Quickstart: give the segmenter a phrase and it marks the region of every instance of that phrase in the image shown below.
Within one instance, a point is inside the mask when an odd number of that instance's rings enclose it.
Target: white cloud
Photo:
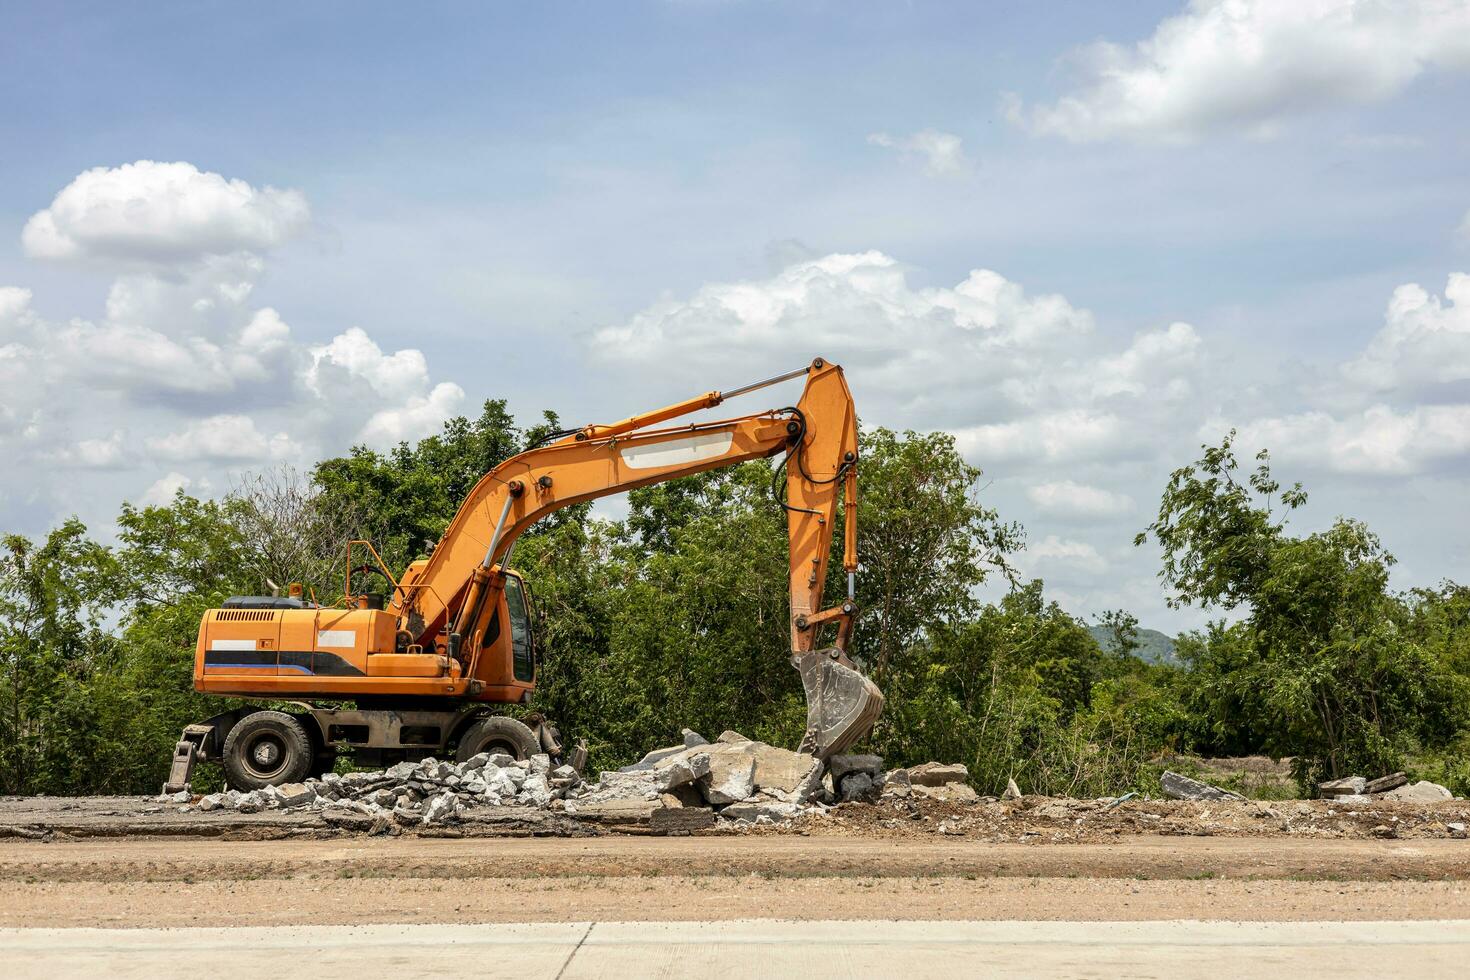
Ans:
[[[152,483],[136,502],[141,506],[168,506],[180,490],[199,495],[207,495],[213,487],[208,480],[195,480],[176,471],[171,471]]]
[[[142,160],[115,168],[99,167],[83,172],[58,193],[50,205],[29,218],[21,237],[28,255],[49,259],[87,259],[117,262],[171,265],[194,262],[205,257],[269,250],[301,231],[310,220],[306,198],[297,191],[253,186],[244,181],[197,169],[186,162],[167,163]]]
[[[1470,5],[1463,0],[1192,0],[1183,12],[1160,23],[1152,36],[1129,47],[1101,41],[1073,53],[1070,59],[1079,70],[1081,85],[1052,104],[1026,108],[1012,98],[1010,118],[1036,132],[1082,142],[1118,138],[1189,140],[1218,129],[1268,136],[1288,118],[1321,108],[1382,102],[1402,92],[1414,80],[1429,70],[1458,71],[1470,70]]]
[[[1444,299],[1429,294],[1417,284],[1405,284],[1396,288],[1386,310],[1384,326],[1374,337],[1360,356],[1342,367],[1343,374],[1350,380],[1376,391],[1385,391],[1405,387],[1451,383],[1470,379],[1470,274],[1452,273],[1445,288]]]
[[[1093,545],[1081,541],[1062,539],[1055,535],[1048,535],[1042,541],[1027,546],[1023,562],[1027,564],[1066,566],[1093,574],[1098,574],[1107,570],[1108,564]]]
[[[107,439],[83,439],[70,446],[52,451],[48,455],[49,461],[64,467],[82,469],[113,469],[125,464],[127,457],[123,443],[124,433],[116,429]]]
[[[1470,405],[1421,406],[1401,411],[1386,405],[1376,405],[1341,419],[1320,410],[1255,421],[1240,427],[1239,440],[1244,446],[1269,448],[1278,459],[1318,466],[1340,473],[1371,476],[1406,475],[1425,472],[1446,461],[1470,454]],[[1219,436],[1212,426],[1201,434]]]
[[[337,383],[365,382],[377,396],[396,399],[418,395],[428,388],[429,374],[426,360],[421,351],[413,349],[400,350],[388,356],[360,327],[351,327],[327,344],[311,348],[312,363],[306,374],[306,383],[320,395],[333,383],[332,375],[337,375]]]
[[[284,431],[268,436],[260,431],[250,416],[235,414],[221,414],[190,423],[181,430],[146,441],[148,449],[160,459],[183,461],[261,462],[294,458],[302,455],[302,447]]]
[[[1045,514],[1062,517],[1085,518],[1102,518],[1119,516],[1132,508],[1133,502],[1128,496],[1069,480],[1063,480],[1041,484],[1028,488],[1027,496],[1038,509]]]
[[[365,423],[358,440],[371,446],[384,447],[421,438],[439,430],[445,421],[459,410],[466,395],[460,386],[451,382],[437,384],[425,397],[412,396],[400,407],[379,410]]]
[[[1119,451],[1125,438],[1125,428],[1118,416],[1076,408],[1029,417],[1013,422],[978,425],[954,430],[957,446],[967,458],[986,460],[1035,460],[1060,461],[1107,457]]]
[[[898,151],[902,159],[919,163],[926,175],[939,177],[956,176],[967,172],[972,165],[964,152],[962,138],[954,134],[932,129],[925,129],[906,136],[895,137],[885,132],[872,133],[866,138],[869,144]]]

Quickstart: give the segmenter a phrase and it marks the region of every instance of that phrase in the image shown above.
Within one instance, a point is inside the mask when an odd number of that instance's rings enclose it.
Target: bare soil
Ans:
[[[891,919],[1347,919],[1470,918],[1470,845],[1447,826],[1470,819],[1470,804],[1191,803],[1131,801],[1109,809],[1102,803],[1032,798],[1005,803],[848,805],[798,824],[667,837],[620,833],[543,814],[507,814],[503,822],[452,829],[463,837],[349,835],[328,827],[312,814],[184,814],[143,800],[0,800],[0,926],[143,926],[716,919],[755,917]]]

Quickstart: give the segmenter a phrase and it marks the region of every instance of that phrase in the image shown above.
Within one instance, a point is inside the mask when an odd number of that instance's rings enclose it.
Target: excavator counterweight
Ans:
[[[237,597],[203,616],[196,653],[194,686],[202,692],[241,698],[303,701],[297,713],[244,707],[185,729],[170,784],[185,783],[194,758],[220,758],[232,783],[242,788],[293,781],[329,765],[340,749],[350,750],[361,764],[384,764],[454,751],[461,759],[490,748],[523,757],[536,752],[561,753],[560,733],[544,722],[534,727],[484,711],[485,704],[526,703],[535,688],[537,659],[530,589],[507,565],[518,537],[547,514],[581,502],[750,460],[779,457],[774,485],[788,525],[791,656],[808,698],[808,722],[801,748],[823,759],[854,744],[870,731],[883,707],[883,696],[846,654],[855,616],[858,432],[855,408],[840,367],[818,357],[803,369],[727,392],[712,391],[652,412],[563,432],[497,465],[475,485],[430,555],[415,561],[396,579],[365,541],[349,546],[345,608],[323,608],[301,596]],[[723,420],[679,424],[676,420],[796,376],[806,380],[796,405]],[[847,597],[835,607],[823,604],[840,503]],[[392,590],[380,598],[353,594],[352,576],[365,568],[380,573]],[[377,565],[353,566],[353,547],[366,547]],[[316,703],[354,701],[349,709]]]

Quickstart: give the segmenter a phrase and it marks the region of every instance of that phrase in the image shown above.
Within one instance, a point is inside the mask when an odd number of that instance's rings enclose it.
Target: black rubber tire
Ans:
[[[535,733],[521,721],[505,716],[490,716],[481,719],[470,726],[460,738],[456,753],[456,761],[463,762],[482,752],[504,752],[519,760],[527,760],[531,755],[541,752],[541,745]]]
[[[225,740],[222,762],[227,783],[233,788],[244,791],[301,781],[307,777],[314,761],[314,747],[304,727],[290,715],[275,711],[259,711],[248,715],[235,725]]]

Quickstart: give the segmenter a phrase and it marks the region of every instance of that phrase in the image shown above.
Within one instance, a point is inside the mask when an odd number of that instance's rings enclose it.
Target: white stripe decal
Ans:
[[[252,651],[256,649],[256,639],[216,639],[211,641],[210,651]]]
[[[619,450],[625,464],[632,468],[657,468],[691,463],[719,457],[728,452],[733,440],[733,432],[726,431],[708,433],[652,444],[629,446]]]

